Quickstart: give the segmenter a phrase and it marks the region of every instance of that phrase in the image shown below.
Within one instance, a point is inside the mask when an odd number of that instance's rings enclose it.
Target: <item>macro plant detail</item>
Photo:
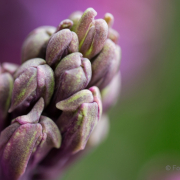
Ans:
[[[120,74],[119,69],[121,57],[121,50],[117,43],[120,34],[112,28],[114,19],[112,14],[106,13],[103,19],[95,19],[97,12],[92,8],[88,8],[84,13],[79,11],[72,13],[69,18],[62,21],[57,27],[49,26],[42,26],[32,31],[25,40],[22,46],[22,54],[21,65],[17,65],[10,63],[4,63],[0,64],[0,129],[1,133],[0,138],[0,178],[6,180],[51,180],[56,178],[60,175],[77,159],[82,155],[102,142],[105,138],[109,129],[109,121],[107,112],[115,103],[119,94],[120,88]]]

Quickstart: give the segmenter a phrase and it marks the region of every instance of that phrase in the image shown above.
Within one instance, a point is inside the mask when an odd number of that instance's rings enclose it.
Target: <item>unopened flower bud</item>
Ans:
[[[0,74],[0,132],[4,127],[7,122],[6,123],[6,119],[8,114],[8,110],[10,105],[10,102],[12,94],[13,86],[13,80],[12,76],[8,73],[2,73],[4,74]]]
[[[105,114],[103,114],[98,124],[95,128],[90,136],[90,137],[87,143],[87,149],[93,148],[100,144],[107,136],[109,131],[109,119],[107,115]]]
[[[79,50],[83,55],[83,56],[88,58],[89,59],[90,59],[97,55],[102,49],[104,45],[107,38],[108,32],[108,26],[105,20],[101,19],[94,20],[94,18],[97,14],[97,12],[92,8],[88,8],[83,14],[77,25],[75,32],[77,33],[79,41]]]
[[[97,87],[98,85],[100,89],[102,89],[106,87],[112,80],[115,75],[119,72],[121,59],[121,50],[120,46],[116,45],[115,54],[115,56],[111,63],[107,72],[104,78],[103,77],[103,81],[99,81],[99,86],[97,83]]]
[[[26,169],[27,164],[29,160],[31,154],[36,143],[36,142],[41,134],[42,130],[41,126],[38,124],[26,124],[19,126],[16,130],[11,136],[11,137],[8,142],[7,141],[2,154],[1,161],[1,166],[4,180],[17,180],[22,176]],[[1,133],[6,133],[7,129],[6,129]]]
[[[62,21],[61,21],[57,28],[55,33],[56,33],[61,30],[64,29],[71,29],[71,28],[73,25],[73,21],[69,20],[71,19],[66,19]]]
[[[47,47],[46,58],[47,64],[51,66],[54,69],[58,63],[59,63],[62,58],[68,54],[75,52],[79,51],[78,50],[79,43],[77,35],[73,32],[68,29],[63,29],[59,31],[52,35],[48,43]]]
[[[51,35],[55,32],[56,28],[52,26],[42,26],[37,28],[30,33],[24,42],[22,48],[22,63],[23,63],[28,60],[33,58],[37,58],[39,57],[44,59],[45,58],[45,54],[47,43]]]
[[[76,30],[77,25],[83,13],[84,12],[78,11],[77,11],[73,13],[69,16],[69,19],[73,21],[73,27],[72,25],[71,30],[75,32]]]
[[[87,87],[88,83],[90,82],[92,70],[91,69],[91,65],[90,61],[86,58],[83,58],[81,54],[77,52],[78,53],[73,53],[67,56],[60,61],[55,70],[55,79],[56,83],[55,92],[53,97],[53,101],[52,99],[50,107],[53,111],[56,110],[57,110],[55,106],[57,102],[61,101],[69,97],[75,93]]]
[[[60,108],[63,112],[57,122],[58,127],[59,127],[62,134],[62,144],[60,149],[58,150],[53,149],[48,155],[41,163],[38,168],[36,176],[37,179],[41,179],[45,180],[48,179],[52,179],[58,175],[61,169],[66,163],[69,159],[71,157],[78,152],[84,149],[89,138],[92,132],[101,118],[102,108],[101,98],[100,93],[97,87],[92,87],[88,90],[82,90],[68,98],[62,101],[57,104],[57,108]],[[69,108],[70,105],[73,108]]]
[[[0,163],[2,171],[2,177],[6,180],[18,180],[25,172],[26,168],[31,168],[39,162],[49,151],[53,147],[59,148],[61,143],[61,139],[60,134],[58,128],[53,121],[48,118],[40,115],[44,108],[44,101],[42,97],[35,105],[31,111],[26,115],[20,116],[14,119],[9,127],[2,131],[0,138],[0,147],[1,159]]]
[[[13,120],[13,124],[8,127],[4,130],[2,132],[0,138],[0,142],[1,162],[2,174],[5,180],[17,180],[22,176],[26,169],[29,160],[38,139],[41,136],[42,132],[42,126],[36,123],[39,119],[44,107],[44,103],[43,99],[40,99],[32,110],[27,116],[25,115],[17,118]]]
[[[79,151],[84,149],[91,133],[101,117],[102,109],[101,98],[100,93],[97,87],[92,87],[88,90],[82,90],[63,101],[60,101],[56,106],[62,110],[64,111],[57,122],[58,126],[60,130],[63,135],[62,149],[64,148],[66,152],[69,152],[70,154],[74,154],[78,152]],[[72,108],[68,107],[72,106]]]
[[[41,140],[40,144],[38,145],[36,149],[34,149],[34,152],[31,158],[31,163],[30,161],[31,166],[34,166],[42,160],[48,153],[53,147],[59,149],[61,145],[61,135],[59,130],[56,124],[49,118],[45,116],[41,116],[39,122],[39,123],[42,127],[42,131]]]
[[[108,29],[108,38],[110,39],[115,43],[117,43],[119,38],[119,33],[115,30],[112,28],[114,22],[114,18],[112,14],[108,13],[106,13],[104,17],[104,19],[107,23],[109,28]]]
[[[111,28],[109,28],[108,37],[110,39],[115,43],[117,44],[119,37],[119,33],[115,30]]]
[[[35,59],[29,60],[24,63],[18,70],[15,75],[15,79],[12,97],[11,108],[10,106],[9,112],[13,112],[16,109],[24,110],[24,111],[29,108],[41,97],[43,97],[45,102],[46,107],[49,103],[51,98],[54,91],[54,74],[51,68],[47,65],[43,59],[37,58]]]
[[[120,61],[121,54],[120,47],[116,45],[109,39],[107,39],[105,44],[102,50],[99,55],[95,58],[93,59],[92,64],[92,78],[88,86],[96,85],[97,86],[101,89],[102,89],[108,85],[112,79],[119,69]],[[98,69],[101,68],[100,70]]]
[[[118,99],[119,93],[120,95],[121,81],[120,73],[121,72],[117,73],[108,86],[107,86],[103,89],[101,91],[102,100],[103,108],[103,113],[107,112],[111,107],[115,105]],[[110,97],[112,98],[109,98]]]
[[[11,63],[5,62],[1,64],[0,67],[0,74],[4,73],[8,73],[12,75],[12,77],[14,73],[15,73],[19,66],[13,63]]]

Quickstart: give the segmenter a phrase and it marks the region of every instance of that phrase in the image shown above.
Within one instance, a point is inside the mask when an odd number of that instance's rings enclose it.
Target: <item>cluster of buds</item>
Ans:
[[[20,66],[10,63],[4,63],[0,64],[0,129],[1,133],[0,138],[0,179],[7,180],[51,180],[55,178],[75,160],[82,153],[96,146],[106,137],[109,126],[109,120],[107,114],[108,109],[116,102],[120,88],[120,79],[119,68],[121,56],[120,48],[117,44],[118,34],[112,27],[114,19],[110,13],[106,13],[104,19],[95,19],[96,11],[89,7],[85,12],[76,12],[70,15],[69,19],[63,20],[57,27],[47,26],[40,27],[32,31],[23,43],[22,52],[22,63]]]

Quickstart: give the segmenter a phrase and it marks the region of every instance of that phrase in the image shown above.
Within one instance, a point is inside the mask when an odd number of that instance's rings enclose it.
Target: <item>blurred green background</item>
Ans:
[[[151,62],[148,66],[138,78],[133,80],[133,85],[128,93],[126,93],[122,86],[121,96],[116,106],[110,110],[109,114],[111,121],[110,133],[106,141],[89,154],[83,158],[66,172],[63,180],[111,180],[133,180],[137,179],[141,173],[144,166],[156,157],[163,157],[172,156],[178,159],[180,152],[180,0],[174,0],[173,2],[172,16],[169,20],[164,19],[165,24],[167,23],[168,29],[164,31],[161,40],[163,45],[152,58]],[[159,168],[165,168],[165,166]]]

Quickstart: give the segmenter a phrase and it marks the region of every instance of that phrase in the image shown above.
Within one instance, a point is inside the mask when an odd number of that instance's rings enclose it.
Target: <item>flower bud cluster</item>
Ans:
[[[62,21],[57,27],[47,26],[40,27],[32,31],[25,40],[22,47],[22,63],[20,66],[10,63],[4,63],[0,64],[0,167],[0,179],[7,180],[29,180],[34,179],[51,180],[57,177],[61,173],[78,157],[85,152],[99,144],[107,135],[109,128],[109,121],[107,112],[112,105],[114,105],[118,97],[120,89],[120,75],[119,70],[121,55],[121,50],[117,43],[119,35],[112,27],[114,20],[113,16],[109,13],[105,14],[104,19],[95,19],[97,12],[92,8],[88,8],[84,13],[79,11],[71,14],[69,18]]]

